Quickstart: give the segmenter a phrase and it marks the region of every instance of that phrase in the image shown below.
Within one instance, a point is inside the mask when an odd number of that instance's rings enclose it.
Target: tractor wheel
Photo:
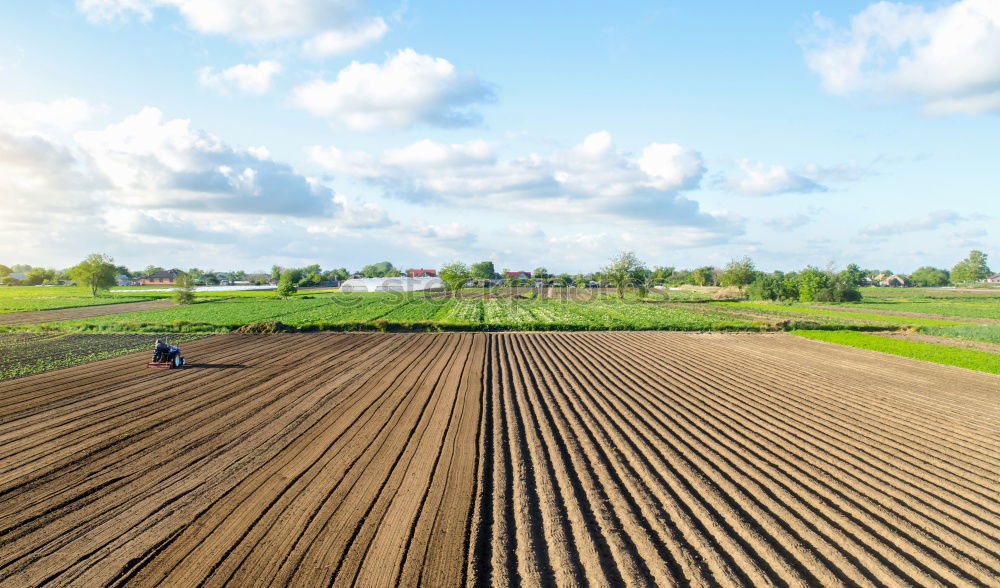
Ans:
[[[180,368],[183,364],[183,357],[182,359],[179,355],[174,358],[174,367],[176,368]]]

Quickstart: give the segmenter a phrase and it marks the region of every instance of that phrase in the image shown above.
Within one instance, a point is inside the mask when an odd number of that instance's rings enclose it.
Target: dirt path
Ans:
[[[1000,580],[1000,453],[1000,377],[776,334],[611,333],[223,335],[184,344],[191,368],[179,371],[145,370],[145,354],[136,354],[0,383],[0,585],[163,586],[530,585],[996,585]]]
[[[0,325],[17,325],[81,319],[102,316],[131,312],[152,310],[170,307],[175,304],[171,299],[159,299],[140,302],[121,303],[53,310],[9,313],[0,314]]]

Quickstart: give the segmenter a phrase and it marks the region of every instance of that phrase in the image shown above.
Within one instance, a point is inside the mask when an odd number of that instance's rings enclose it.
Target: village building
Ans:
[[[164,270],[146,276],[139,279],[139,285],[145,285],[168,286],[173,286],[180,273],[178,270]]]
[[[406,276],[410,278],[426,278],[437,277],[437,272],[433,269],[407,269]]]

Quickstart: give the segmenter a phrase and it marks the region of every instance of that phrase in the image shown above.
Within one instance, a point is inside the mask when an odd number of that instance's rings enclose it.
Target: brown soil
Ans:
[[[1000,377],[775,334],[593,333],[521,334],[322,334],[222,335],[184,345],[190,369],[147,371],[144,352],[0,384],[0,585],[265,585],[269,586],[394,585],[872,585],[996,585],[1000,580],[1000,499],[995,484],[1000,468]]]
[[[1000,344],[995,344],[987,342],[975,341],[947,337],[928,335],[914,332],[904,331],[896,332],[879,332],[874,334],[885,337],[952,347],[982,351],[991,353],[1000,354]]]
[[[130,312],[154,310],[173,306],[174,302],[168,298],[147,301],[128,303],[121,303],[53,310],[9,313],[0,314],[0,324],[5,326],[82,319]]]

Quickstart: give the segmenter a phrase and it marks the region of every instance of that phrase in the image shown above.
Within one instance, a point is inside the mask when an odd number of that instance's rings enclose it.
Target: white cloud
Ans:
[[[483,140],[449,145],[426,140],[376,155],[363,152],[345,152],[334,147],[314,147],[309,150],[312,160],[337,173],[355,176],[383,188],[387,196],[424,204],[489,209],[506,212],[520,212],[568,223],[602,222],[621,219],[658,226],[700,227],[713,234],[701,233],[702,238],[713,239],[722,234],[740,234],[742,225],[724,213],[705,213],[695,202],[680,195],[680,190],[696,188],[705,170],[700,156],[692,150],[674,145],[654,144],[646,148],[640,158],[618,151],[609,133],[602,131],[590,135],[576,146],[547,153],[508,159],[498,157],[493,146]]]
[[[727,189],[742,194],[752,196],[762,196],[786,193],[826,192],[827,188],[804,176],[794,173],[784,166],[778,165],[769,166],[761,162],[757,162],[746,159],[739,159],[737,164],[741,172],[739,177],[724,179],[723,184]]]
[[[824,88],[834,94],[845,95],[857,92],[887,95],[913,95],[924,101],[927,112],[977,114],[1000,111],[1000,3],[995,0],[961,0],[928,9],[921,6],[886,2],[872,4],[851,18],[849,27],[841,28],[827,18],[817,15],[810,38],[803,40],[807,65],[821,76]]]
[[[388,26],[380,16],[359,24],[354,28],[347,30],[332,30],[321,33],[303,43],[303,50],[308,54],[315,56],[331,56],[343,54],[363,47],[380,40],[388,30]]]
[[[689,189],[695,187],[705,171],[703,163],[698,153],[677,144],[663,144],[653,143],[644,149],[638,161],[639,168],[649,176],[655,178],[657,187],[664,189]]]
[[[45,102],[33,101],[14,103],[0,103],[0,128],[13,132],[32,132],[42,128],[48,128],[60,130],[70,130],[76,128],[90,119],[94,113],[94,109],[86,102],[77,98],[68,98]]]
[[[235,90],[252,94],[264,94],[270,90],[274,76],[281,73],[282,67],[280,63],[270,60],[265,60],[255,64],[240,64],[221,71],[216,72],[214,68],[206,67],[199,70],[199,80],[201,84],[224,94]]]
[[[116,199],[133,207],[149,209],[176,209],[307,216],[332,213],[337,207],[332,201],[333,193],[315,181],[294,172],[288,165],[259,157],[260,151],[231,148],[213,135],[191,128],[190,121],[181,119],[165,121],[157,108],[146,107],[140,112],[102,130],[76,133],[75,139],[87,152],[95,165],[116,189],[113,195]]]
[[[493,91],[473,74],[462,74],[447,60],[417,53],[411,49],[402,49],[382,64],[353,62],[340,71],[334,81],[316,80],[302,84],[294,89],[294,102],[316,116],[337,118],[352,129],[367,130],[382,128],[406,128],[418,123],[447,127],[469,126],[479,122],[481,116],[469,107],[475,104],[491,101],[494,97]]]
[[[381,39],[388,27],[383,19],[365,16],[362,4],[357,0],[76,0],[77,9],[93,22],[127,20],[133,17],[146,21],[153,19],[157,7],[172,7],[178,11],[190,29],[203,34],[225,36],[255,42],[266,42],[291,39],[308,38],[303,45],[305,51],[318,55],[331,55],[356,49]]]

